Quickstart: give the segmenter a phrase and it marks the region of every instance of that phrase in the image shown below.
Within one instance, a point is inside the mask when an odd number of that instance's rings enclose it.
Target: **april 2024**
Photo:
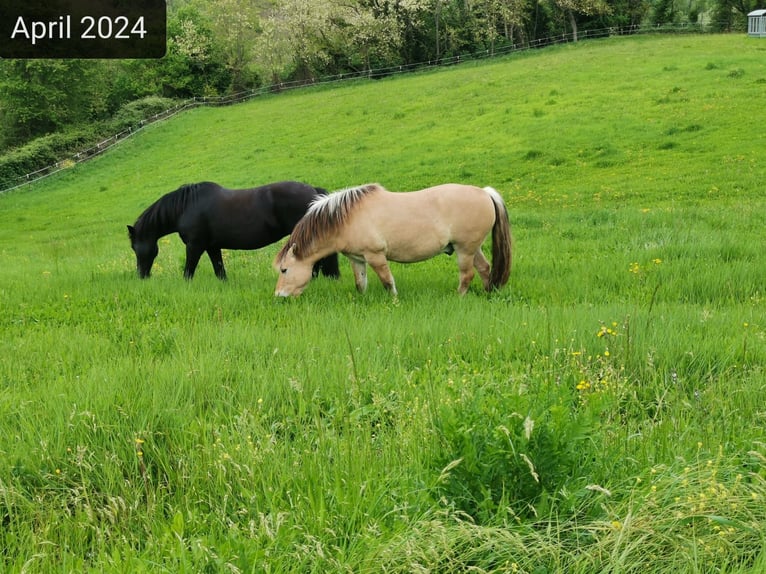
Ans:
[[[45,21],[28,20],[21,16],[17,17],[10,39],[15,40],[25,40],[36,46],[37,42],[68,40],[72,39],[83,40],[120,40],[143,39],[147,34],[146,26],[143,15],[132,19],[126,16],[106,16],[96,17],[87,15],[73,21],[72,15],[61,15],[57,19]]]

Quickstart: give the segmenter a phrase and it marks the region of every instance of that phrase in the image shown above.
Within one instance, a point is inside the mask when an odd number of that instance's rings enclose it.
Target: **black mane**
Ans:
[[[174,223],[178,217],[182,213],[192,204],[196,203],[202,195],[209,193],[217,184],[210,182],[201,182],[181,185],[177,190],[167,193],[150,206],[139,216],[134,225],[136,234],[141,235],[144,228],[157,229],[165,228],[170,223]]]

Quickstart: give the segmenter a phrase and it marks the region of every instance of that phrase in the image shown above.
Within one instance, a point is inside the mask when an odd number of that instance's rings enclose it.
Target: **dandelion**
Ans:
[[[613,529],[617,531],[618,531],[622,530],[623,526],[621,522],[617,520],[613,520],[610,524]]]
[[[576,389],[579,391],[583,391],[588,390],[591,386],[589,382],[585,380],[582,380],[577,384]]]
[[[662,259],[658,258],[656,258],[651,261],[656,265],[658,265],[662,263]]]

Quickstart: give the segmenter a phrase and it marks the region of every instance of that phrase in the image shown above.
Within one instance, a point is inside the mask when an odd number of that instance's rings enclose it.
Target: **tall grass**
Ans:
[[[714,572],[741,573],[763,569],[766,510],[764,259],[766,201],[760,184],[763,137],[753,119],[766,76],[760,42],[737,36],[619,38],[562,47],[412,76],[283,94],[227,109],[194,110],[153,128],[100,158],[0,199],[0,333],[0,563],[7,572]],[[230,280],[222,284],[204,260],[193,282],[182,281],[183,249],[177,237],[164,238],[151,280],[138,281],[125,229],[148,203],[185,182],[212,180],[233,187],[291,178],[334,189],[374,180],[400,191],[453,180],[497,187],[509,205],[514,233],[514,266],[509,287],[487,296],[477,284],[461,299],[454,257],[408,266],[392,264],[400,295],[392,300],[375,280],[364,296],[356,293],[347,264],[339,281],[316,279],[298,300],[274,300],[271,260],[278,247],[225,254]]]

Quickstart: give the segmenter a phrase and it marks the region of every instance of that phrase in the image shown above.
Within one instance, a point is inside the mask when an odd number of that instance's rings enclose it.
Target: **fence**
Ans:
[[[53,164],[14,179],[0,182],[0,194],[19,188],[72,167],[79,163],[100,155],[150,125],[170,118],[184,111],[201,106],[225,106],[243,102],[265,94],[271,94],[311,86],[322,85],[357,79],[374,79],[425,69],[454,65],[464,62],[502,56],[517,52],[535,49],[575,41],[575,36],[571,33],[535,40],[527,43],[507,45],[494,50],[487,50],[430,61],[327,76],[310,80],[283,82],[231,95],[215,97],[196,97],[179,103],[175,106],[141,121],[138,125],[131,127],[100,142],[94,146],[76,153]],[[644,27],[636,25],[625,27],[578,31],[576,41],[623,35],[631,35],[651,33],[681,32],[706,33],[705,27],[699,25],[677,26],[658,26]]]

